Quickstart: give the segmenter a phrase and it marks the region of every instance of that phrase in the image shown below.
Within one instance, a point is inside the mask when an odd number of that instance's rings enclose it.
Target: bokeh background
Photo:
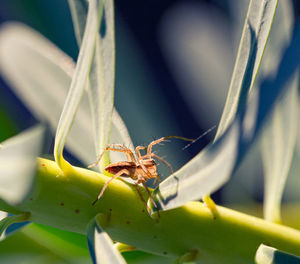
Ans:
[[[154,139],[168,135],[175,135],[196,138],[213,126],[218,124],[224,105],[244,20],[249,0],[133,0],[129,1],[115,0],[116,48],[116,75],[115,106],[125,122],[135,145],[146,145]],[[35,225],[15,234],[0,244],[1,263],[58,263],[59,253],[72,252],[76,243],[76,258],[67,263],[90,263],[85,237],[51,228]],[[0,0],[0,25],[8,21],[20,21],[41,33],[76,61],[78,50],[74,34],[67,0]],[[219,204],[240,206],[240,210],[258,215],[262,213],[261,203],[263,199],[263,174],[258,145],[255,146],[231,180],[220,190],[213,194],[213,199]],[[19,99],[15,95],[0,74],[0,142],[32,126],[38,122]],[[214,138],[215,130],[186,149],[182,150],[186,143],[175,140],[156,147],[158,154],[170,162],[175,169],[179,168],[204,148]],[[284,195],[284,204],[300,201],[299,150],[295,157]],[[299,19],[300,1],[295,0],[290,12]],[[76,165],[83,165],[70,152],[66,158]],[[168,171],[160,168],[163,177],[168,176]],[[138,259],[138,251],[132,263]],[[68,247],[68,241],[72,241],[72,246]],[[78,258],[81,253],[85,260]]]
[[[178,135],[194,139],[219,122],[226,97],[243,23],[246,13],[248,0],[237,1],[165,0],[125,1],[115,0],[116,38],[116,76],[115,105],[126,124],[135,145],[139,144],[146,145],[154,139],[168,135]],[[41,33],[76,61],[78,50],[73,31],[71,18],[67,1],[55,0],[50,1],[38,0],[0,0],[0,24],[13,20],[23,22]],[[263,195],[263,181],[261,165],[257,149],[251,152],[239,171],[233,177],[233,181],[212,196],[218,203],[245,202],[261,202]],[[37,123],[32,115],[10,89],[4,79],[0,76],[0,142]],[[181,149],[187,144],[176,140],[157,147],[158,153],[171,163],[174,169],[178,169],[200,151],[212,140],[216,131],[213,131],[185,150]],[[292,12],[299,17],[299,1],[295,0]],[[71,155],[67,155],[73,164],[80,165],[80,161]],[[169,174],[166,170],[161,169],[164,178]]]

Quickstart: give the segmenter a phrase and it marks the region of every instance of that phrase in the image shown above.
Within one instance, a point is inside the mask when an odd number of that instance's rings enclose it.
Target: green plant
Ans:
[[[161,210],[159,219],[154,209],[150,217],[131,183],[118,180],[112,182],[101,199],[94,207],[92,203],[109,177],[103,168],[112,161],[119,161],[122,157],[118,155],[105,155],[98,169],[101,173],[73,166],[63,158],[64,143],[87,164],[95,160],[110,141],[131,146],[131,141],[125,125],[113,107],[114,70],[115,66],[113,12],[112,0],[102,1],[97,0],[79,1],[69,0],[77,40],[80,50],[76,66],[63,54],[36,33],[22,25],[12,24],[3,28],[0,37],[1,69],[23,100],[28,102],[28,107],[42,120],[46,120],[55,133],[54,161],[37,157],[42,153],[46,128],[42,125],[4,142],[0,150],[1,166],[0,209],[11,214],[1,220],[1,232],[3,237],[10,235],[9,225],[26,221],[35,222],[22,229],[28,234],[37,230],[54,234],[54,239],[64,250],[56,248],[55,261],[76,262],[75,258],[87,256],[81,245],[82,236],[63,232],[67,231],[87,235],[90,252],[94,263],[125,263],[119,252],[136,249],[143,252],[124,254],[129,262],[161,262],[248,263],[252,263],[257,249],[256,260],[259,264],[273,261],[260,256],[269,256],[270,249],[261,243],[278,249],[277,254],[291,259],[296,257],[280,252],[284,251],[300,256],[300,231],[276,223],[281,222],[279,209],[283,189],[295,146],[297,123],[297,86],[295,74],[299,67],[299,26],[294,28],[292,35],[282,37],[280,46],[285,48],[281,58],[273,58],[272,64],[278,67],[273,73],[264,68],[265,74],[257,85],[255,81],[272,24],[278,1],[250,1],[227,100],[214,142],[207,147],[188,163],[161,183],[152,193]],[[266,169],[266,190],[265,217],[268,221],[257,218],[215,205],[209,195],[226,183],[237,168],[262,129],[268,115],[273,115],[269,125],[264,131],[263,156]],[[95,151],[91,152],[92,146],[88,145],[82,136],[88,134],[85,130],[91,122],[93,126]],[[33,60],[33,66],[43,65],[39,77],[26,65],[17,62]],[[66,231],[53,230],[39,224],[55,227]],[[60,234],[70,238],[59,240]],[[90,118],[87,105],[92,106]],[[147,198],[143,188],[139,191]],[[112,240],[121,242],[113,246]],[[206,203],[194,202],[201,199]]]

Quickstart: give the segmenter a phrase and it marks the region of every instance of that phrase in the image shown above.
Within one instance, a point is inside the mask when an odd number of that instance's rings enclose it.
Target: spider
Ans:
[[[135,181],[135,186],[138,193],[142,201],[146,206],[149,213],[150,210],[139,189],[137,185],[141,183],[149,196],[152,203],[155,207],[158,213],[158,208],[146,184],[149,179],[155,179],[153,184],[155,184],[156,180],[161,181],[160,177],[157,173],[157,164],[155,159],[165,164],[169,169],[172,175],[173,171],[171,165],[166,161],[152,152],[152,147],[170,138],[175,138],[190,141],[194,140],[178,136],[168,136],[152,141],[147,147],[143,146],[137,146],[135,150],[137,157],[137,159],[130,149],[121,144],[109,144],[102,153],[99,157],[96,162],[88,167],[89,168],[96,166],[100,161],[106,151],[113,151],[125,153],[128,161],[124,161],[113,163],[107,166],[105,170],[114,175],[104,185],[96,200],[93,203],[93,205],[101,198],[109,183],[119,177],[129,177]],[[144,155],[141,154],[141,150],[146,150],[146,154]]]

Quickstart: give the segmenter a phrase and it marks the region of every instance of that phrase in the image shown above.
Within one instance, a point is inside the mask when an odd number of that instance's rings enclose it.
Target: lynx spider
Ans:
[[[168,136],[152,141],[147,147],[143,146],[138,146],[135,148],[136,158],[133,152],[128,148],[121,144],[109,144],[102,153],[94,164],[90,165],[89,168],[96,166],[100,161],[106,151],[114,151],[118,152],[125,153],[127,157],[127,161],[123,161],[109,164],[105,169],[105,170],[114,175],[104,185],[96,200],[93,203],[93,205],[101,198],[109,184],[112,181],[119,177],[128,177],[135,180],[135,186],[138,193],[142,201],[146,206],[149,213],[150,210],[138,187],[138,184],[142,184],[148,195],[152,203],[155,207],[158,213],[158,207],[155,202],[150,191],[145,183],[150,179],[154,179],[154,185],[157,179],[160,184],[160,177],[157,173],[157,165],[155,159],[156,159],[165,164],[169,169],[172,174],[173,172],[171,165],[166,161],[152,152],[152,147],[170,138],[175,138],[190,141],[194,140],[178,136]],[[141,150],[146,150],[146,154],[144,155],[141,154]]]

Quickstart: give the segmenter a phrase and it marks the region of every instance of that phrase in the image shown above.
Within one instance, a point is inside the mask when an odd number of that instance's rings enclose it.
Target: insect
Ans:
[[[156,160],[157,160],[163,163],[169,168],[171,173],[173,172],[171,165],[166,161],[152,152],[152,147],[170,138],[175,138],[190,141],[194,140],[178,136],[168,136],[152,141],[147,147],[143,146],[138,146],[135,148],[136,158],[133,152],[128,148],[121,144],[109,144],[102,153],[94,164],[90,165],[89,168],[96,166],[100,161],[106,151],[113,151],[125,153],[127,157],[127,161],[123,161],[110,164],[104,169],[114,175],[104,185],[96,200],[93,203],[93,205],[101,198],[109,183],[119,177],[129,177],[135,181],[135,186],[138,193],[142,201],[146,206],[149,212],[150,210],[139,189],[137,185],[141,183],[149,196],[152,203],[158,212],[158,208],[146,184],[149,179],[154,179],[154,185],[156,180],[161,181],[160,177],[157,172],[157,165]],[[141,155],[141,150],[147,151],[145,155]]]

